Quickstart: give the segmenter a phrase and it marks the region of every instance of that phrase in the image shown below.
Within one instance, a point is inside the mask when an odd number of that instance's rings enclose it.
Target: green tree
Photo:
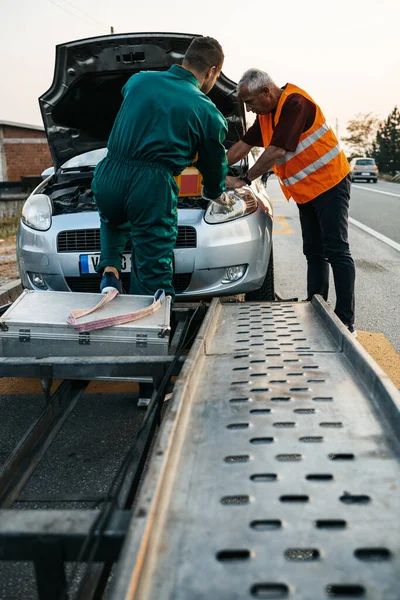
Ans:
[[[357,156],[367,156],[370,152],[371,146],[376,135],[377,130],[380,125],[379,119],[372,113],[363,114],[358,113],[355,118],[349,121],[346,128],[348,135],[341,138],[350,150],[350,159]]]
[[[394,176],[396,172],[400,172],[400,112],[396,105],[393,110],[379,128],[372,146],[372,155],[375,159],[379,168],[383,172],[388,173]]]

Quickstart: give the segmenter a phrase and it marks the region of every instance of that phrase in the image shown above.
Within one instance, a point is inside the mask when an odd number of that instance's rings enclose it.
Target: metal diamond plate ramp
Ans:
[[[221,305],[221,310],[215,333],[207,349],[207,354],[230,354],[240,352],[262,353],[267,352],[288,352],[317,351],[334,352],[338,350],[337,345],[311,303],[285,304],[263,303],[257,304],[249,303]]]
[[[309,306],[293,307],[299,326],[314,338],[309,347],[321,350],[272,352],[266,348],[239,354],[230,340],[246,307],[217,306],[191,352],[177,386],[170,413],[145,482],[122,558],[112,598],[195,600],[240,600],[256,598],[306,600],[364,598],[368,600],[398,600],[400,564],[399,484],[400,473],[396,392],[387,384],[391,397],[379,392],[376,378],[383,377],[346,332],[341,344],[340,337],[323,331],[323,316],[315,323]],[[275,324],[291,312],[285,304],[273,310]]]

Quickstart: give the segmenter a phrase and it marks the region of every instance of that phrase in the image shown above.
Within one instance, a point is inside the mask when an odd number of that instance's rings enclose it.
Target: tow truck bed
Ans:
[[[235,600],[253,598],[312,600],[327,598],[363,598],[371,600],[399,600],[400,534],[399,393],[387,377],[345,330],[325,303],[317,297],[310,303],[221,304],[215,299],[178,379],[171,405],[152,457],[120,559],[111,595],[113,599]]]

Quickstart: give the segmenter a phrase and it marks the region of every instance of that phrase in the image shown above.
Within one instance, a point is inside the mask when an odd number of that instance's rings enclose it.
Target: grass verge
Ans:
[[[16,234],[20,218],[18,217],[6,217],[0,220],[0,239],[7,238]]]
[[[398,178],[395,180],[393,180],[393,176],[388,174],[380,173],[378,178],[379,180],[388,182],[392,183],[396,183],[400,184],[400,178]]]

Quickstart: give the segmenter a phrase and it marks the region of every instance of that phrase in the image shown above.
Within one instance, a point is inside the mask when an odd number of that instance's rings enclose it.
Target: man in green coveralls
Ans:
[[[226,120],[207,96],[221,72],[224,58],[223,50],[217,41],[207,36],[193,39],[185,55],[182,66],[174,65],[166,72],[141,72],[132,76],[122,90],[123,100],[108,142],[108,156],[96,167],[92,187],[101,221],[101,255],[97,270],[103,273],[100,290],[104,293],[112,289],[122,292],[120,273],[124,248],[130,234],[132,239],[132,264],[130,294],[151,295],[161,288],[174,298],[173,278],[173,252],[177,235],[177,203],[179,189],[173,177],[178,175],[198,157],[196,165],[203,177],[203,196],[224,206],[226,210],[231,210],[232,200],[224,193],[227,164],[223,143],[227,132]]]

